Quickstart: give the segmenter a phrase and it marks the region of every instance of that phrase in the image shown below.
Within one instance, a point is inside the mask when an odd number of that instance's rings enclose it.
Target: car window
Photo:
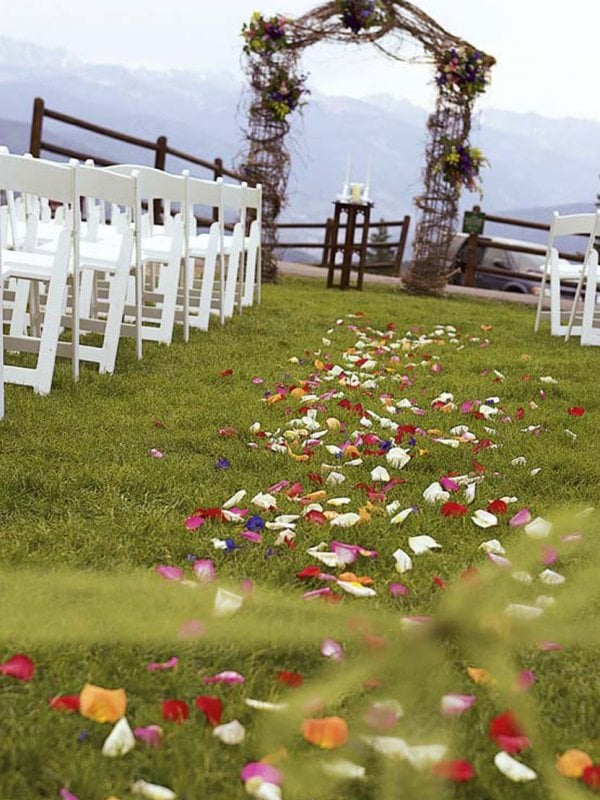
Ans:
[[[510,255],[508,251],[493,247],[486,247],[483,262],[483,266],[497,268],[504,268],[508,270],[512,270]]]

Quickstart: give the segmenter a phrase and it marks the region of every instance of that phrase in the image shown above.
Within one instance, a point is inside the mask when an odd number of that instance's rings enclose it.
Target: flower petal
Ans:
[[[115,725],[110,733],[104,742],[102,749],[102,755],[109,757],[116,757],[125,755],[135,747],[135,737],[126,717],[122,717]]]
[[[537,779],[537,773],[521,762],[513,758],[507,752],[498,752],[494,758],[494,763],[499,771],[513,782],[528,782]]]

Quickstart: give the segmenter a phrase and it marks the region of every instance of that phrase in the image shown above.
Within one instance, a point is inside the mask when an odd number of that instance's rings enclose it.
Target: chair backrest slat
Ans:
[[[61,202],[66,204],[72,202],[73,188],[73,176],[71,168],[67,166],[9,154],[0,154],[0,189],[17,191],[26,194],[39,196]]]

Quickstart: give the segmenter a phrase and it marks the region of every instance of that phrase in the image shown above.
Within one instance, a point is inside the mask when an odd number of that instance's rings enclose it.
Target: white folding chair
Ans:
[[[241,284],[240,305],[245,307],[253,305],[255,292],[257,296],[257,303],[261,302],[261,247],[262,225],[262,187],[259,183],[255,188],[247,187],[245,191],[245,204],[247,212],[253,212],[254,218],[251,223],[249,233],[245,240],[245,253],[243,277]]]
[[[25,285],[29,312],[26,328],[18,330],[4,338],[3,346],[9,351],[37,353],[36,366],[32,368],[3,363],[4,382],[31,386],[38,394],[48,394],[51,388],[61,328],[61,320],[67,296],[67,283],[71,251],[76,239],[76,231],[66,226],[60,232],[54,253],[40,254],[5,249],[4,242],[0,242],[0,278],[2,282],[12,279],[18,289]],[[67,206],[73,203],[75,174],[69,167],[7,154],[0,154],[0,190],[20,193],[22,197],[28,195],[38,196],[58,201]],[[78,377],[77,296],[78,292],[77,273],[73,274],[72,306],[74,323],[73,337],[70,346],[74,377]],[[47,296],[43,316],[40,301],[40,284],[47,284]],[[3,303],[3,319],[11,320],[12,310]]]
[[[119,174],[129,174],[133,171],[137,172],[138,198],[147,202],[148,212],[144,217],[139,243],[141,270],[137,302],[141,307],[141,335],[143,339],[169,344],[172,340],[182,259],[184,252],[184,210],[186,202],[186,178],[147,167],[132,165],[112,165],[104,170]],[[154,200],[160,200],[164,210],[164,225],[159,225],[153,220],[152,210]],[[179,204],[181,212],[173,217],[169,214],[172,202]],[[150,271],[149,265],[159,264],[158,278]]]
[[[134,231],[130,225],[119,231],[113,231],[109,243],[84,239],[82,235],[83,227],[81,216],[82,201],[93,198],[95,207],[101,215],[101,206],[107,204],[121,208],[128,217],[135,220],[139,203],[136,174],[126,176],[109,173],[91,166],[75,165],[75,190],[76,194],[75,215],[77,236],[72,267],[79,277],[80,293],[78,331],[103,333],[102,345],[95,346],[85,342],[79,345],[79,359],[98,363],[100,373],[113,373],[124,317],[134,245]],[[63,345],[59,343],[59,356],[64,354]]]
[[[567,326],[565,341],[569,340],[571,333],[577,334],[577,329],[574,325],[578,306],[583,288],[585,283],[585,296],[583,316],[581,322],[580,331],[582,339],[580,344],[591,344],[596,343],[597,334],[594,330],[594,322],[596,315],[595,306],[598,287],[598,262],[599,254],[596,246],[600,241],[600,209],[595,214],[595,227],[590,238],[590,246],[587,251],[585,261],[579,277]]]
[[[561,308],[561,290],[563,281],[568,281],[573,285],[583,279],[588,261],[594,244],[594,233],[597,222],[597,214],[560,215],[554,211],[552,219],[543,271],[534,327],[534,333],[538,332],[542,316],[550,316],[551,335],[564,335],[571,332],[577,335],[581,334],[581,325],[573,326],[576,310],[575,303],[571,309],[569,322],[563,322],[563,314]],[[559,257],[559,251],[555,241],[558,237],[584,235],[588,237],[586,244],[583,262],[581,264],[568,262]],[[550,312],[542,311],[546,284],[549,277],[550,283]]]
[[[189,291],[189,324],[193,327],[202,330],[208,330],[211,313],[224,314],[224,303],[223,299],[225,280],[225,257],[222,244],[224,237],[222,203],[222,180],[210,181],[187,176],[187,234],[186,269]],[[218,209],[218,220],[210,224],[209,233],[197,233],[197,216],[206,218],[214,207]],[[218,302],[214,303],[214,294],[217,260],[220,274]],[[203,260],[201,277],[196,277],[195,260]]]

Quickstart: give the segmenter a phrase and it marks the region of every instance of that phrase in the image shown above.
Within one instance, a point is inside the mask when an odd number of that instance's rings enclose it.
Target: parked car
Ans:
[[[539,295],[541,283],[532,276],[542,274],[545,256],[507,250],[495,246],[496,243],[519,246],[540,247],[539,245],[522,241],[500,238],[496,238],[478,243],[477,252],[477,265],[501,271],[502,274],[475,271],[475,286],[486,289]],[[453,260],[453,269],[457,270],[451,279],[452,283],[462,285],[467,258],[467,235],[458,233],[451,246],[451,256]],[[564,286],[561,291],[562,296],[573,296],[576,287]],[[528,273],[532,275],[531,279],[525,277]]]

